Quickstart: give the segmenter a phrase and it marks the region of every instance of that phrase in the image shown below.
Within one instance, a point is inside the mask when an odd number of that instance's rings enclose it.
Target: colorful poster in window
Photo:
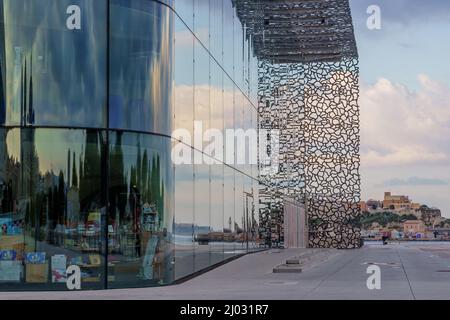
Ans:
[[[31,252],[25,254],[25,259],[26,263],[31,264],[44,264],[46,259],[46,253],[44,252]]]
[[[16,251],[14,250],[0,250],[0,261],[12,261],[16,260]]]
[[[22,270],[22,265],[20,261],[0,261],[0,281],[11,282],[17,282],[21,280]]]
[[[64,255],[55,255],[51,257],[51,262],[52,282],[55,283],[65,283],[67,278],[66,274],[67,264],[67,257]]]

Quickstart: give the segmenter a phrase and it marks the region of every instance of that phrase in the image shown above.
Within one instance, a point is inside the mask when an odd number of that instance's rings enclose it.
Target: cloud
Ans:
[[[396,178],[384,181],[380,186],[381,187],[388,187],[409,186],[438,186],[449,185],[449,181],[448,180],[429,178],[414,177],[410,177],[406,179],[400,179]]]
[[[448,86],[422,74],[417,77],[420,87],[418,91],[411,91],[405,86],[382,78],[372,85],[362,84],[360,100],[361,112],[361,132],[362,146],[361,150],[363,165],[370,167],[377,166],[415,164],[450,164],[450,90]]]
[[[175,127],[177,129],[183,128],[192,131],[193,127],[193,121],[203,121],[203,130],[210,128],[221,129],[225,126],[225,129],[234,127],[233,109],[234,93],[232,89],[224,89],[204,84],[199,84],[194,87],[189,85],[175,85],[175,100],[174,100],[176,116]],[[194,111],[193,106],[195,98],[195,120],[194,117]],[[248,103],[244,108],[252,108]],[[211,111],[211,123],[209,123],[210,115]]]

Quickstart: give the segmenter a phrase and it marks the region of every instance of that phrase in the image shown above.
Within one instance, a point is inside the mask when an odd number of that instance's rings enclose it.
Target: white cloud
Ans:
[[[362,84],[360,97],[361,115],[362,160],[364,166],[372,167],[377,166],[415,164],[441,164],[450,162],[450,89],[445,84],[432,80],[426,75],[419,75],[418,80],[421,88],[417,91],[411,91],[406,87],[383,78],[379,79],[374,85],[368,85]]]

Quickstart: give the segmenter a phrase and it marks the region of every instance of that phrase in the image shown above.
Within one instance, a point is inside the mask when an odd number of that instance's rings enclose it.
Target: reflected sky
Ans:
[[[76,126],[101,127],[105,125],[106,77],[106,1],[78,0],[43,0],[37,1],[15,0],[5,0],[0,3],[3,11],[2,24],[5,45],[2,57],[6,75],[5,95],[6,99],[6,120],[8,124],[20,124],[61,125],[64,119],[66,123]],[[72,4],[79,5],[82,10],[81,30],[68,31],[66,24],[66,8]],[[34,110],[34,119],[25,116],[24,107]]]
[[[111,20],[115,22],[111,26],[111,49],[110,110],[110,128],[128,129],[166,134],[171,135],[172,107],[172,23],[173,14],[170,9],[152,1],[135,0],[131,1],[113,0],[111,4]]]

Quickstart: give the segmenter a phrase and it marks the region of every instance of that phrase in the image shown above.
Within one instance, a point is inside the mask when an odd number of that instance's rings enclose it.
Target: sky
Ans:
[[[413,201],[440,208],[444,216],[450,218],[450,63],[448,62],[450,49],[450,0],[350,0],[360,60],[360,68],[361,146],[362,199],[382,199],[384,191],[408,195]],[[366,9],[371,5],[378,5],[381,11],[381,30],[369,30],[366,23],[369,16]]]

